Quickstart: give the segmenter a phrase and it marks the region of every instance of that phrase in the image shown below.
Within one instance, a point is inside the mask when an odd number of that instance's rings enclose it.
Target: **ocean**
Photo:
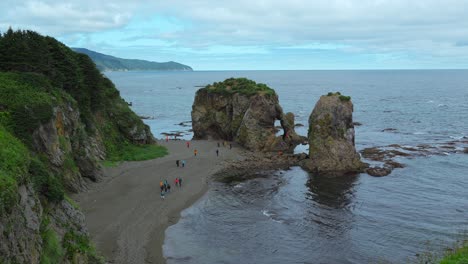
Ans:
[[[299,168],[275,172],[238,184],[224,184],[213,182],[207,194],[192,206],[182,212],[180,221],[166,230],[164,253],[170,263],[405,263],[417,261],[418,256],[428,251],[439,252],[453,243],[468,231],[468,154],[443,152],[441,155],[429,155],[396,158],[407,167],[394,170],[388,177],[376,178],[365,174],[343,177],[318,177],[310,175]],[[276,90],[284,112],[294,112],[297,122],[305,126],[296,128],[299,134],[306,135],[308,118],[320,95],[337,91],[352,97],[354,105],[354,121],[363,124],[356,127],[356,146],[358,150],[371,147],[380,147],[396,144],[410,147],[420,145],[438,146],[447,142],[462,141],[455,148],[467,147],[468,131],[468,70],[380,70],[376,71],[232,71],[156,72],[111,72],[105,73],[116,85],[125,99],[132,104],[132,109],[140,115],[150,117],[145,120],[156,137],[162,138],[165,132],[180,132],[186,140],[192,138],[190,128],[180,123],[191,120],[190,113],[196,90],[205,85],[231,77],[245,77],[268,85]],[[296,152],[307,151],[303,145]]]

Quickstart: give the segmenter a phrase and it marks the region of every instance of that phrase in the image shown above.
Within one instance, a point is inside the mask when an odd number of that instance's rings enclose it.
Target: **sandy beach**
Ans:
[[[190,149],[186,145],[186,141],[179,140],[170,142],[160,141],[158,143],[168,148],[169,154],[165,157],[153,160],[138,162],[126,162],[114,168],[106,168],[104,172],[105,178],[100,182],[92,185],[89,191],[74,196],[85,214],[87,227],[98,250],[110,263],[165,263],[162,248],[166,228],[176,223],[180,216],[180,212],[194,203],[207,191],[210,176],[222,167],[223,161],[237,160],[241,159],[240,150],[234,147],[230,149],[221,145],[219,157],[216,156],[217,142],[204,140],[198,141],[190,141]],[[171,184],[172,190],[163,200],[160,196],[159,182],[166,179]],[[183,181],[182,188],[175,187],[174,181],[176,177],[181,177]],[[176,160],[186,160],[185,168],[177,167]],[[194,149],[198,149],[198,155],[194,157]]]

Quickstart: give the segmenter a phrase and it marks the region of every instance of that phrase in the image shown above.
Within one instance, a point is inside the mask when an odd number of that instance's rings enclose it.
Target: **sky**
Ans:
[[[362,69],[468,69],[468,0],[261,0],[238,0],[234,1],[212,0],[162,0],[158,1],[142,0],[119,0],[115,1],[83,0],[62,1],[52,0],[1,0],[0,5],[0,31],[4,33],[10,26],[14,29],[30,29],[56,38],[68,46],[86,48],[99,52],[119,57],[141,59],[161,62],[175,61],[192,66],[196,70],[253,70]]]

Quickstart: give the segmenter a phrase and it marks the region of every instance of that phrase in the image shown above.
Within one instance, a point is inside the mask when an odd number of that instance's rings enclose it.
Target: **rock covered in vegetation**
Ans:
[[[349,96],[344,96],[338,93],[330,93],[327,95],[321,96],[309,118],[309,130],[308,135],[310,159],[303,163],[303,167],[309,171],[320,174],[342,174],[363,171],[364,165],[360,159],[360,155],[356,152],[355,145],[355,134],[352,115],[353,111],[353,105]]]
[[[0,113],[0,263],[101,263],[89,241],[82,215],[65,194],[86,189],[87,179],[95,181],[100,177],[100,161],[120,155],[123,148],[140,144],[151,144],[155,141],[149,129],[128,106],[112,83],[98,71],[89,57],[74,52],[61,43],[50,37],[44,37],[32,31],[15,31],[9,30],[0,36]]]
[[[253,81],[243,78],[236,79],[232,78],[220,83],[215,83],[197,91],[192,109],[192,125],[194,133],[194,139],[205,139],[209,138],[233,141],[237,142],[248,149],[256,151],[264,151],[281,150],[286,151],[292,149],[297,143],[293,141],[299,139],[294,130],[294,118],[292,114],[288,114],[286,118],[280,105],[275,91],[264,84],[258,84]],[[280,120],[284,131],[283,137],[276,137],[274,125],[276,120]]]

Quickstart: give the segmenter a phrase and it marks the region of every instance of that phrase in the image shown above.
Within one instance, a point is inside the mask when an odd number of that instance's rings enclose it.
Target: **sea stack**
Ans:
[[[353,112],[353,105],[349,96],[345,96],[338,93],[330,93],[321,97],[315,106],[309,118],[309,129],[308,133],[309,151],[310,158],[303,163],[303,167],[310,172],[320,174],[339,175],[349,173],[362,171],[365,165],[361,162],[360,157],[355,148],[355,133],[352,114]]]
[[[250,150],[255,151],[291,151],[303,139],[294,132],[294,124],[289,124],[294,121],[294,116],[290,114],[285,115],[279,103],[278,97],[275,91],[264,84],[258,84],[251,80],[243,78],[231,78],[222,82],[211,84],[197,91],[192,109],[192,123],[194,134],[194,139],[209,139],[233,141]],[[274,125],[276,120],[280,120],[284,132],[282,136],[276,136]]]

